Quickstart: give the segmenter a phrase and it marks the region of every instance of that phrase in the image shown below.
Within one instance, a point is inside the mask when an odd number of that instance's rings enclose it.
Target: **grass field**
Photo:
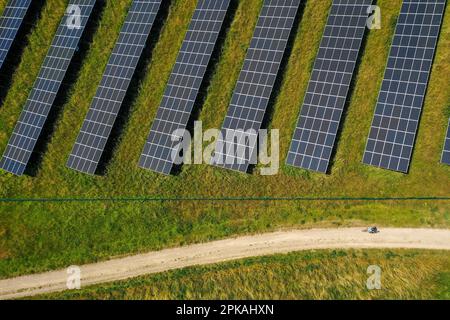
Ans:
[[[449,299],[450,285],[449,277],[450,263],[450,254],[446,252],[435,252],[407,250],[384,251],[378,250],[363,251],[316,251],[308,253],[298,253],[257,258],[217,265],[191,268],[93,287],[85,288],[79,291],[60,293],[37,297],[37,299],[188,299]],[[370,265],[378,265],[381,269],[381,290],[368,290],[366,284],[368,278],[367,269]]]
[[[410,173],[406,175],[381,170],[362,165],[361,161],[401,1],[378,0],[383,16],[383,28],[369,33],[355,82],[330,174],[322,175],[288,167],[283,164],[295,125],[329,9],[332,0],[310,0],[306,1],[277,92],[274,96],[273,111],[270,127],[280,129],[282,165],[280,174],[273,176],[247,175],[230,172],[206,165],[186,165],[178,176],[165,177],[137,168],[138,159],[195,6],[195,1],[173,0],[166,20],[147,66],[142,70],[145,75],[139,85],[137,97],[129,102],[130,110],[124,119],[124,129],[117,139],[116,147],[104,175],[92,177],[83,175],[65,168],[65,164],[102,74],[131,0],[118,0],[107,2],[77,78],[64,105],[60,107],[54,131],[48,140],[48,145],[40,151],[42,159],[34,175],[19,178],[0,172],[0,198],[21,198],[174,197],[222,198],[227,197],[446,197],[450,195],[450,168],[439,163],[449,113],[450,99],[449,65],[450,53],[450,18],[448,6],[434,66]],[[104,259],[113,255],[121,255],[240,234],[272,230],[278,228],[377,224],[385,226],[409,226],[450,227],[450,201],[283,201],[254,199],[246,201],[161,201],[113,202],[109,201],[51,202],[0,202],[0,277],[4,277]],[[199,117],[205,128],[219,128],[223,121],[263,0],[239,0],[234,18],[223,42],[223,49],[213,71]],[[37,74],[58,23],[64,12],[66,1],[54,0],[47,3],[38,22],[31,35],[7,96],[0,110],[0,153],[4,149]],[[0,0],[1,9],[7,1]]]

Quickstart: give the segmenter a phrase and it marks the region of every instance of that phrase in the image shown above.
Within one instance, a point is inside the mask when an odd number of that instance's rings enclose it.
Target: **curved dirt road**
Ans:
[[[81,266],[81,285],[85,286],[119,280],[191,266],[209,264],[250,257],[315,249],[382,248],[405,248],[428,249],[450,250],[450,230],[424,229],[382,229],[379,234],[372,235],[362,231],[361,228],[348,228],[346,229],[324,229],[298,230],[278,232],[252,236],[248,236],[170,249],[142,254]],[[10,279],[0,280],[0,299],[10,299],[66,290],[67,269],[20,277]]]

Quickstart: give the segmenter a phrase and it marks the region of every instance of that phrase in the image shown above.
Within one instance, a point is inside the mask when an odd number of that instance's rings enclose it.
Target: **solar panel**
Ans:
[[[442,158],[441,162],[445,164],[450,165],[450,118],[449,121],[449,126],[448,128],[443,151]]]
[[[297,167],[319,172],[326,173],[328,168],[348,94],[365,32],[369,6],[372,4],[372,0],[334,0],[331,9],[325,29],[301,111],[300,115],[287,158],[287,164]]]
[[[222,129],[222,137],[218,139],[215,154],[211,163],[217,166],[246,173],[256,153],[256,147],[257,139],[280,67],[301,0],[265,0],[261,11],[253,37],[244,62]]]
[[[58,28],[55,36],[26,103],[0,162],[0,168],[17,175],[22,175],[25,170],[48,115],[52,106],[73,56],[78,46],[79,41],[83,33],[96,1],[94,0],[71,0],[64,16]]]
[[[446,0],[404,0],[389,57],[386,70],[379,97],[363,160],[365,164],[404,173],[408,172],[428,82],[446,3]]]
[[[1,68],[6,58],[14,40],[20,28],[29,8],[31,4],[31,0],[10,0],[5,8],[3,14],[0,18],[0,68]]]
[[[225,18],[230,1],[200,0],[198,3],[171,75],[162,100],[139,162],[140,167],[164,174],[170,174],[174,165],[172,154],[176,149],[177,141],[173,141],[173,135],[176,130],[186,129],[201,85]]]
[[[67,163],[68,167],[87,174],[95,174],[97,168],[131,81],[145,46],[161,4],[161,0],[150,0],[142,1],[134,0],[132,4],[120,33],[119,37],[108,63],[102,79],[86,117],[83,123],[77,139]]]

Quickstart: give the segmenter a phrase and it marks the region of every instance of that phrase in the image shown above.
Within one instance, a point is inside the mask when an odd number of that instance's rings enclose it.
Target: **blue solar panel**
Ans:
[[[372,0],[334,0],[330,12],[308,87],[287,159],[287,164],[297,167],[319,172],[326,173],[328,168],[345,105],[365,32],[368,14]]]
[[[280,67],[301,0],[265,0],[259,17],[255,31],[228,110],[222,129],[222,137],[218,140],[215,155],[212,160],[212,164],[221,167],[246,173],[256,153],[257,139]]]
[[[370,165],[399,172],[408,173],[417,131],[434,56],[446,4],[446,0],[404,0],[398,21],[384,78],[378,100],[364,156],[363,162]]]
[[[449,120],[449,124],[445,141],[444,148],[442,156],[442,163],[449,165],[450,165],[450,118]]]
[[[79,41],[83,33],[96,2],[95,0],[70,0],[68,9],[61,22],[30,94],[0,162],[0,168],[11,173],[18,175],[23,174],[45,123],[74,54],[77,49]]]
[[[112,54],[109,61],[99,87],[81,129],[66,166],[78,171],[89,174],[95,173],[113,127],[144,48],[161,4],[161,0],[148,0],[142,1],[134,0],[129,11]]]
[[[176,130],[186,129],[200,88],[225,18],[230,1],[200,0],[195,11],[170,78],[162,101],[159,107],[139,163],[140,167],[164,174],[170,174],[174,165],[174,160],[172,155],[178,153],[175,146],[180,143],[173,136]]]
[[[31,4],[31,0],[10,0],[7,5],[0,19],[0,70],[4,62],[13,43],[20,28]]]

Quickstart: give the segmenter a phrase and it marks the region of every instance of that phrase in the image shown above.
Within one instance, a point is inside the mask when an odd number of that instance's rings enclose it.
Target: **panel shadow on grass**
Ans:
[[[239,4],[239,0],[231,0],[228,11],[223,23],[222,28],[218,36],[215,47],[208,65],[197,96],[194,105],[193,111],[188,122],[187,129],[193,137],[194,123],[199,117],[207,97],[208,90],[219,63],[227,36],[235,17]],[[178,175],[181,173],[183,165],[174,165],[171,174]]]
[[[83,63],[87,55],[94,36],[100,24],[100,18],[106,5],[106,1],[102,0],[97,1],[79,43],[78,48],[69,66],[49,114],[29,161],[29,163],[24,174],[33,177],[37,175],[42,163],[43,158],[56,128],[57,123],[60,117],[63,106],[68,102],[73,86],[77,80]]]
[[[302,18],[303,18],[307,0],[303,0],[300,4],[298,11],[293,24],[282,60],[280,66],[272,92],[270,97],[264,117],[262,122],[261,129],[267,129],[272,121],[275,109],[274,109],[276,102],[281,90],[286,73],[289,62],[292,52],[295,40],[297,36]],[[258,165],[250,164],[248,172],[249,174],[253,174],[255,169]],[[259,148],[257,144],[256,152],[260,153],[259,152]],[[259,141],[259,134],[258,139]]]
[[[142,53],[132,78],[128,89],[110,134],[99,162],[95,174],[102,176],[106,175],[108,167],[120,142],[124,132],[130,119],[132,109],[139,95],[139,91],[146,76],[148,67],[152,59],[154,49],[159,39],[168,16],[172,0],[163,0],[146,43],[145,47]]]
[[[5,99],[12,85],[13,77],[21,61],[23,53],[29,43],[28,38],[32,31],[35,27],[41,16],[45,1],[32,1],[25,17],[6,58],[0,70],[0,107],[2,107]]]
[[[336,155],[341,140],[342,134],[347,118],[352,97],[355,91],[362,60],[365,55],[368,38],[369,30],[367,27],[363,36],[359,53],[356,62],[352,77],[347,95],[338,129],[336,135],[335,142],[331,153],[329,165],[326,174],[328,175],[332,174],[332,171],[335,163]],[[376,5],[377,1],[374,1],[374,5]]]

